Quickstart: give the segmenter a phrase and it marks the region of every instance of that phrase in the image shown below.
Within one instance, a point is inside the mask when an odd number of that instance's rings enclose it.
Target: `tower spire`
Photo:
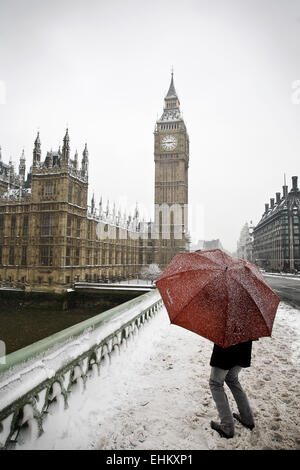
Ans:
[[[70,152],[70,143],[69,145],[70,140],[68,131],[68,127],[66,130],[66,133],[63,140],[62,155],[62,159],[64,163],[68,164],[69,160]]]
[[[85,143],[85,147],[82,155],[83,155],[82,159],[81,166],[82,175],[87,177],[88,175],[88,164],[89,162],[88,157],[89,155],[87,147],[87,143]]]
[[[39,133],[39,131],[38,130],[36,139],[34,143],[33,158],[33,166],[36,166],[39,162],[40,164],[41,156],[41,143]]]
[[[23,148],[22,154],[20,158],[19,165],[19,175],[24,183],[25,180],[26,165],[25,158],[25,153]]]
[[[74,156],[74,166],[77,170],[78,164],[78,153],[77,148]]]
[[[171,74],[171,80],[168,92],[165,98],[178,98],[175,88],[174,83],[174,72],[173,67],[172,65]]]
[[[174,74],[173,69],[172,67],[171,74],[171,80],[169,88],[167,94],[164,99],[164,109],[168,114],[170,110],[172,114],[175,111],[180,114],[180,102],[177,93],[175,89],[174,80]],[[162,121],[167,116],[162,116]],[[167,118],[169,119],[169,115]]]

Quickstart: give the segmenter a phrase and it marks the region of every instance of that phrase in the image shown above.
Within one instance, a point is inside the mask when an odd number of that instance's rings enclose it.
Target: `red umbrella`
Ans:
[[[172,323],[194,332],[212,341],[222,347],[228,347],[232,345],[266,336],[271,336],[273,324],[279,302],[279,298],[267,284],[257,267],[248,261],[232,258],[220,249],[179,254],[174,257],[156,283]]]

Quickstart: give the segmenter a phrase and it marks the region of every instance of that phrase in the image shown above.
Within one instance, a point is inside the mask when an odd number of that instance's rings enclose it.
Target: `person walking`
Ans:
[[[225,348],[223,348],[215,344],[213,350],[210,361],[211,371],[209,382],[210,389],[220,418],[220,423],[211,420],[211,428],[217,431],[221,437],[230,438],[234,436],[234,418],[239,421],[242,425],[251,430],[255,427],[252,411],[249,404],[247,396],[242,387],[239,381],[239,374],[242,368],[250,367],[251,363],[252,341],[247,341]],[[232,392],[240,414],[232,413],[229,404],[224,388],[224,381]]]
[[[171,323],[187,329],[213,342],[214,347],[210,363],[212,368],[209,382],[211,391],[219,413],[220,423],[211,422],[211,426],[222,436],[229,438],[234,436],[234,418],[251,430],[254,426],[254,418],[247,397],[240,384],[238,377],[242,368],[250,366],[251,360],[252,340],[271,336],[274,321],[280,299],[267,283],[256,265],[248,261],[232,257],[219,249],[176,254],[156,282]],[[239,414],[232,414],[224,389],[224,382],[228,385],[238,406]]]

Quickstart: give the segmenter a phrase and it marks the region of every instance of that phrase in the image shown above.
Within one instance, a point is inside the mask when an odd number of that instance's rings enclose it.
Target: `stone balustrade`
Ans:
[[[101,375],[101,371],[111,364],[113,366],[114,356],[120,354],[132,335],[137,334],[141,328],[150,320],[163,305],[158,291],[154,290],[44,339],[6,356],[4,365],[0,363],[0,449],[10,449],[15,447],[16,443],[22,442],[22,435],[26,433],[30,435],[30,439],[37,439],[43,432],[43,421],[48,412],[53,413],[58,402],[68,409],[68,400],[73,391],[79,387],[83,392],[88,386],[90,378]]]

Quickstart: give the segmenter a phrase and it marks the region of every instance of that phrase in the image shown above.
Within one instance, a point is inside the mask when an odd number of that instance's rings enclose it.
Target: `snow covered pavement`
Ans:
[[[256,421],[256,428],[251,432],[237,423],[234,438],[229,440],[222,439],[209,425],[211,419],[217,420],[217,415],[208,384],[210,370],[209,361],[213,344],[209,341],[179,327],[170,324],[164,307],[143,329],[121,354],[113,359],[112,363],[101,376],[89,381],[87,389],[83,394],[80,390],[70,398],[70,405],[67,411],[58,404],[59,409],[48,415],[44,428],[46,432],[38,439],[21,447],[33,449],[91,449],[128,450],[152,449],[156,450],[257,449],[300,449],[299,424],[300,393],[299,389],[300,311],[281,302],[276,316],[272,338],[263,338],[253,344],[252,367],[241,372],[240,379],[248,395]],[[228,389],[228,397],[234,412],[236,407]]]

